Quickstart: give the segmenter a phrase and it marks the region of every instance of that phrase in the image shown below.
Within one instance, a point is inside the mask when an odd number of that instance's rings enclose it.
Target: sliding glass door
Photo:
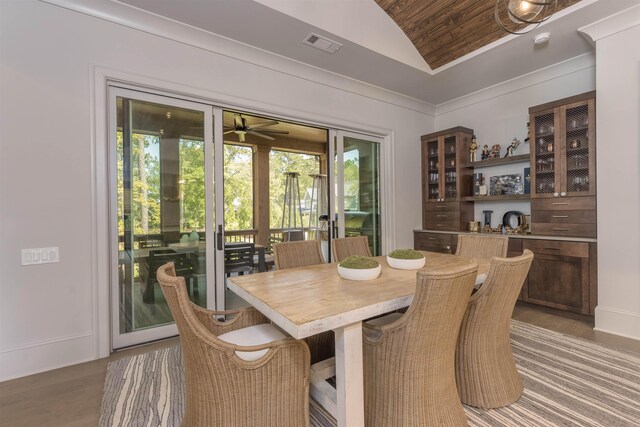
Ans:
[[[168,261],[174,262],[177,274],[185,277],[190,298],[195,304],[205,307],[214,305],[215,257],[214,237],[215,209],[214,146],[213,142],[214,110],[211,106],[119,88],[111,87],[110,92],[110,122],[112,199],[112,314],[113,348],[123,347],[175,335],[177,331],[165,299],[156,278],[156,269]]]
[[[335,200],[332,204],[335,208],[334,237],[350,237],[363,235],[368,237],[371,253],[375,256],[382,254],[382,241],[380,167],[380,145],[383,139],[366,135],[343,131],[336,131],[333,146],[335,163],[334,168]]]

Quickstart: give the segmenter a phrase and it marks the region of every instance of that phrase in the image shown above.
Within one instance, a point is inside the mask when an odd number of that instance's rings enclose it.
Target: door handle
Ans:
[[[223,240],[223,227],[222,225],[218,225],[217,240],[217,248],[218,250],[222,250],[224,249]]]

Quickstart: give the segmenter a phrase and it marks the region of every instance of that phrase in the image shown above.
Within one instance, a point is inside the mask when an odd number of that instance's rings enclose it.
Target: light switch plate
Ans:
[[[59,247],[49,247],[45,248],[40,248],[22,249],[21,252],[22,265],[29,265],[51,263],[55,263],[59,262]]]

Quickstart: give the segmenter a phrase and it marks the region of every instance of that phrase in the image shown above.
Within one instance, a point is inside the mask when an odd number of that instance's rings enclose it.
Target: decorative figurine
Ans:
[[[513,156],[513,151],[520,145],[521,141],[516,138],[514,138],[510,145],[507,148],[507,152],[504,157],[508,157]]]
[[[476,160],[476,152],[478,147],[476,135],[472,135],[471,143],[469,147],[470,153],[470,162],[475,162]]]
[[[500,154],[501,145],[499,144],[495,144],[494,146],[493,144],[491,151],[490,158],[494,159],[495,158],[499,158]]]
[[[484,145],[481,155],[481,160],[485,160],[490,158],[490,153],[488,147],[488,145]]]
[[[530,122],[527,122],[527,135],[525,139],[524,140],[525,143],[529,143],[530,139],[529,135],[530,133]]]

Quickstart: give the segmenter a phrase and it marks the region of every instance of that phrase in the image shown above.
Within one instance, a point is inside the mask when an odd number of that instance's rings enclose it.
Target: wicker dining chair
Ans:
[[[457,244],[456,255],[475,257],[481,259],[490,259],[493,257],[506,257],[508,248],[508,237],[504,236],[496,236],[459,234],[458,237]]]
[[[405,314],[394,313],[390,316],[398,320],[385,324],[363,323],[364,394],[365,398],[365,426],[372,427],[467,426],[467,420],[457,392],[455,378],[455,349],[460,326],[468,300],[473,288],[477,271],[477,264],[473,263],[463,267],[437,271],[420,270],[417,274],[417,285],[413,301]]]
[[[310,367],[308,347],[303,341],[287,338],[268,322],[267,318],[251,307],[217,312],[204,309],[188,301],[184,277],[175,277],[174,263],[168,263],[157,269],[157,277],[179,331],[183,357],[185,389],[185,408],[181,427],[215,426],[220,427],[253,427],[257,426],[292,427],[309,426],[309,389]],[[238,345],[237,335],[248,330],[243,339],[253,339],[258,345]],[[271,329],[284,338],[273,341],[265,338]],[[226,321],[218,321],[215,316],[226,316]],[[224,338],[236,334],[235,340]]]
[[[523,393],[523,384],[516,368],[509,337],[510,321],[515,304],[533,259],[533,253],[526,249],[521,256],[510,258],[493,258],[485,282],[475,294],[470,298],[462,324],[457,346],[456,363],[456,379],[461,400],[465,404],[485,409],[502,407],[517,401]]]
[[[274,253],[273,251],[276,270],[281,270],[321,264],[325,263],[321,248],[321,242],[317,240],[284,242],[273,245]],[[333,331],[328,331],[305,338],[311,352],[311,363],[313,364],[332,357],[335,355],[335,339]]]
[[[355,237],[349,237],[332,239],[332,248],[333,256],[336,262],[340,262],[350,256],[355,255],[370,257],[372,256],[369,245],[367,236],[357,236]]]
[[[325,263],[322,253],[320,240],[303,240],[301,241],[294,241],[278,243],[273,245],[274,253],[273,251],[276,270],[288,269]]]

